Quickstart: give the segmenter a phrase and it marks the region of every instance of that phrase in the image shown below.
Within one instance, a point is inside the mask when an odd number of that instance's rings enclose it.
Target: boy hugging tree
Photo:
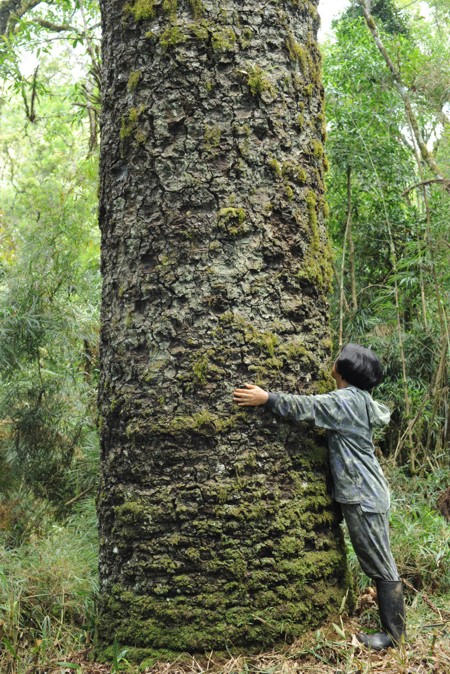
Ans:
[[[371,350],[355,344],[347,344],[338,356],[331,373],[337,384],[337,390],[322,395],[298,395],[268,392],[257,386],[249,384],[234,391],[233,399],[240,407],[262,406],[282,416],[298,422],[304,421],[313,422],[316,427],[326,429],[333,483],[333,496],[340,504],[348,529],[351,541],[363,571],[376,582],[380,619],[385,632],[375,634],[361,634],[357,637],[365,646],[378,650],[398,645],[405,636],[405,614],[402,585],[390,548],[388,514],[390,503],[389,488],[375,454],[372,436],[374,426],[383,426],[389,422],[390,412],[386,406],[373,400],[370,391],[382,380],[382,368],[379,360]]]

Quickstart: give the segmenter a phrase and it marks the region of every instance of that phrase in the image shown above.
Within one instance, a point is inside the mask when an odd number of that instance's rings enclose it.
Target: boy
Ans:
[[[235,390],[233,400],[241,407],[262,405],[280,415],[296,421],[311,421],[318,427],[326,429],[329,448],[331,473],[333,478],[333,496],[340,504],[349,532],[350,538],[363,571],[376,582],[380,617],[384,632],[370,635],[360,634],[357,638],[365,645],[378,651],[398,644],[405,635],[405,616],[402,585],[390,548],[388,517],[390,502],[388,485],[375,455],[372,437],[372,426],[383,426],[389,422],[390,414],[386,406],[373,400],[370,391],[382,380],[382,368],[379,360],[371,350],[356,344],[347,344],[338,356],[331,373],[337,384],[337,390],[327,394],[317,395],[296,395],[268,392],[257,386],[246,384],[241,388]]]

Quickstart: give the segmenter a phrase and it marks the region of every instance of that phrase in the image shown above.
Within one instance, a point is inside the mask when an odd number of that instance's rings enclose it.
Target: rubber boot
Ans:
[[[389,581],[379,580],[376,582],[377,588],[377,594],[381,624],[386,632],[371,634],[358,634],[357,639],[366,646],[375,650],[382,650],[392,647],[397,647],[402,640],[402,637],[406,639],[405,611],[404,605],[402,581]]]

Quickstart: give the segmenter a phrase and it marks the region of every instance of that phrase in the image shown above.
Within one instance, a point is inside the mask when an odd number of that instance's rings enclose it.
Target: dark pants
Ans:
[[[349,533],[352,544],[362,569],[367,576],[374,580],[396,581],[400,580],[395,562],[390,549],[388,514],[384,513],[364,512],[359,504],[348,504],[340,503],[342,511]]]

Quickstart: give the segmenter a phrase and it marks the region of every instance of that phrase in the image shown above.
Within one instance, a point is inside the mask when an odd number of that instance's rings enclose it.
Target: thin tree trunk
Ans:
[[[352,206],[351,201],[352,197],[351,190],[351,167],[348,167],[347,172],[347,212],[349,213],[348,232],[349,254],[349,263],[351,286],[352,309],[355,313],[358,308],[358,303],[356,285],[355,252],[355,249],[353,237],[353,227]]]
[[[349,233],[351,229],[352,212],[351,197],[351,167],[347,167],[347,202],[346,223],[344,231],[344,235],[342,255],[341,265],[340,282],[339,320],[339,335],[338,337],[339,349],[341,349],[343,345],[343,330],[344,314],[345,292],[344,286],[345,270],[345,263],[347,243],[349,237]],[[352,293],[352,299],[353,297],[353,291]]]

